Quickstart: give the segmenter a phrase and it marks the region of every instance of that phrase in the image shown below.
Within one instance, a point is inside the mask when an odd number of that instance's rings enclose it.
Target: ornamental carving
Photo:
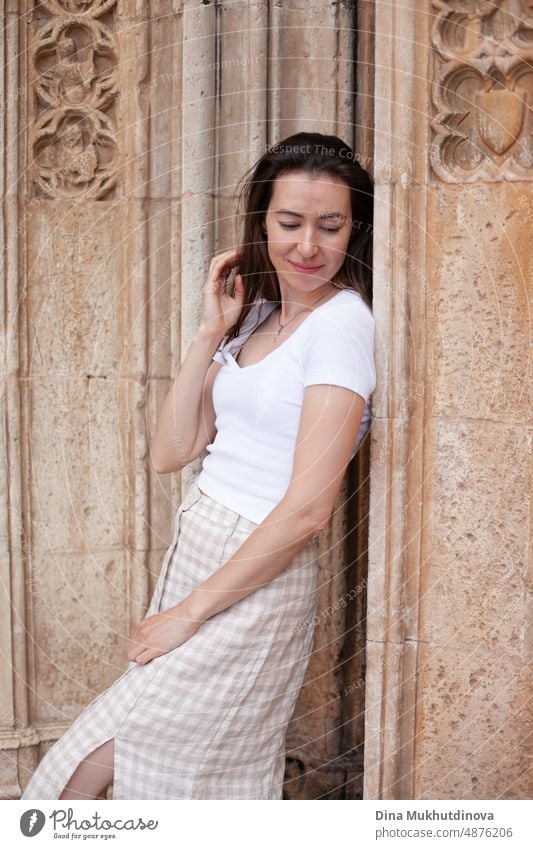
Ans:
[[[447,182],[463,182],[531,179],[533,174],[533,3],[529,0],[433,0],[435,15],[433,27],[434,64],[432,98],[434,113],[431,125],[434,135],[430,150],[431,165],[437,176]]]
[[[115,186],[117,179],[117,148],[114,106],[119,95],[117,84],[118,50],[112,30],[112,10],[117,0],[44,0],[36,5],[34,34],[31,53],[33,77],[34,112],[31,139],[32,161],[30,171],[34,194],[51,198],[102,198]]]

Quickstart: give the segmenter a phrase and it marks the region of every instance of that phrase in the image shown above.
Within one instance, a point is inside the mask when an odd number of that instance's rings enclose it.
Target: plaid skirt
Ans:
[[[84,709],[65,733],[56,741],[39,763],[23,793],[21,799],[58,799],[79,763],[108,739],[114,738],[113,799],[282,799],[286,733],[309,661],[312,647],[318,587],[318,535],[296,554],[288,567],[274,580],[204,622],[191,638],[167,653],[141,666],[132,660],[124,673]],[[227,561],[258,525],[209,497],[194,483],[176,512],[174,538],[166,553],[147,617],[175,605]]]

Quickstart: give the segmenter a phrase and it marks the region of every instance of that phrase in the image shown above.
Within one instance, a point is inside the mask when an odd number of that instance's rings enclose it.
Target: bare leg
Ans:
[[[114,739],[110,739],[93,751],[80,763],[67,784],[59,798],[63,800],[70,799],[106,799],[106,790],[113,779],[114,771]]]

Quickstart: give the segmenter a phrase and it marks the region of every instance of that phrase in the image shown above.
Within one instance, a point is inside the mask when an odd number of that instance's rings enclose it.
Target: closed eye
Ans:
[[[284,228],[285,229],[290,229],[290,230],[294,229],[300,225],[296,224],[288,224],[281,222],[279,222],[280,226]],[[340,228],[334,228],[322,227],[324,228],[319,228],[326,231],[327,232],[332,232],[334,233],[339,232]]]

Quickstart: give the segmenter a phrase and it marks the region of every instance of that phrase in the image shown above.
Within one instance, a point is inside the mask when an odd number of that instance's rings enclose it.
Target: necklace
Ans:
[[[278,316],[279,329],[274,338],[274,342],[277,342],[281,332],[288,324],[302,312],[306,309],[313,307],[329,294],[329,292],[326,292],[318,299],[309,306],[305,307],[301,310],[300,310],[291,318],[282,325],[280,319],[281,311],[281,307]]]

